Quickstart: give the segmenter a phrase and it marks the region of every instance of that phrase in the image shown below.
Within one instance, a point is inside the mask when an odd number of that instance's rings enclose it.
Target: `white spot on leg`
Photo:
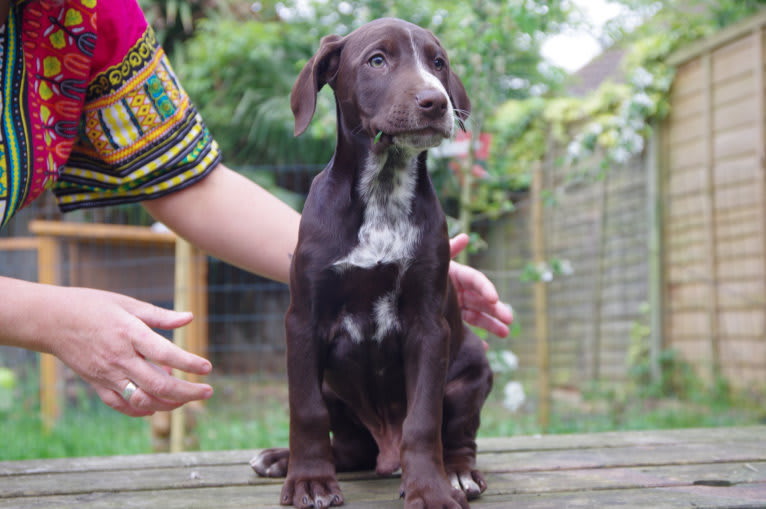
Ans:
[[[342,323],[343,327],[350,338],[354,343],[361,343],[363,340],[363,335],[358,323],[353,316],[347,314],[342,317]]]
[[[397,305],[398,291],[392,291],[380,298],[375,302],[373,311],[376,327],[376,331],[374,337],[374,341],[381,342],[387,335],[399,330],[399,324],[397,312]]]

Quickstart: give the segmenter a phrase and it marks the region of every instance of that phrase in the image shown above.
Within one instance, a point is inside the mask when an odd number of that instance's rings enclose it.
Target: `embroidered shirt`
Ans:
[[[196,182],[216,166],[220,159],[219,149],[179,82],[135,0],[21,0],[11,3],[10,14],[0,32],[0,120],[0,228],[19,209],[32,201],[48,188],[52,188],[62,210],[140,201],[162,196]]]

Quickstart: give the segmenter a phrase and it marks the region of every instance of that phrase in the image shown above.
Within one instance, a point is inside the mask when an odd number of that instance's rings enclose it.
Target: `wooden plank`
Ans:
[[[683,135],[680,131],[683,127],[701,123],[704,110],[704,95],[700,84],[696,84],[696,87],[693,92],[683,95],[676,93],[672,94],[671,101],[673,108],[669,113],[668,122],[669,127],[672,133],[672,137],[682,138]],[[691,127],[694,129],[699,129],[699,127]]]
[[[4,238],[0,238],[0,251],[38,250],[38,238],[34,237],[6,237]]]
[[[703,126],[701,120],[701,110],[692,115],[672,117],[672,122],[668,130],[668,136],[671,142],[674,146],[695,141],[703,134]],[[673,103],[674,109],[677,105]]]
[[[674,147],[669,156],[669,169],[674,170],[692,168],[702,165],[705,161],[705,141],[702,137],[685,143],[681,143]]]
[[[683,97],[691,92],[700,92],[702,88],[701,85],[702,67],[700,59],[696,59],[678,66],[671,91],[674,101]]]
[[[722,82],[728,82],[742,79],[743,75],[749,75],[752,71],[753,54],[756,49],[753,39],[750,32],[738,39],[718,48],[711,53],[712,62],[712,75],[713,83],[717,85]]]
[[[722,441],[718,443],[686,444],[661,444],[623,447],[579,449],[572,447],[566,449],[480,454],[477,467],[485,473],[523,475],[531,477],[540,473],[591,470],[598,471],[589,476],[574,476],[577,486],[556,485],[548,486],[543,491],[556,491],[572,489],[596,489],[600,487],[596,480],[605,469],[645,468],[657,473],[654,477],[657,484],[662,477],[658,467],[677,472],[663,485],[676,484],[683,471],[690,476],[699,475],[703,472],[718,472],[705,478],[725,479],[731,482],[766,482],[766,453],[766,443]],[[173,490],[222,486],[280,485],[281,479],[266,479],[257,477],[244,460],[235,465],[217,465],[177,466],[169,468],[137,468],[103,471],[72,472],[13,476],[5,477],[0,488],[0,499],[9,498],[63,495],[79,495],[97,492],[144,492],[163,489]],[[387,479],[380,479],[372,472],[340,474],[340,481],[370,480],[374,483],[384,483]],[[627,483],[631,476],[618,476],[624,484],[612,488],[646,486],[645,484]],[[744,464],[751,465],[752,469],[737,470]]]
[[[29,230],[39,236],[65,237],[75,239],[85,239],[97,241],[126,241],[134,243],[167,244],[173,244],[177,236],[171,232],[157,232],[147,227],[105,224],[64,222],[56,221],[34,220],[29,223]]]
[[[725,130],[716,130],[713,134],[714,153],[716,160],[719,160],[731,157],[741,157],[755,153],[757,138],[757,127],[751,124]]]
[[[715,128],[718,132],[754,125],[760,117],[756,108],[753,107],[752,100],[753,96],[747,96],[739,100],[715,107],[713,115]]]
[[[701,485],[678,485],[643,488],[608,488],[589,490],[561,490],[550,492],[528,492],[522,483],[525,479],[508,487],[493,488],[491,484],[483,496],[471,503],[472,508],[549,508],[556,507],[614,507],[644,509],[648,507],[677,508],[701,507],[712,508],[761,508],[766,495],[766,483],[746,483],[723,487],[712,487]],[[222,509],[249,507],[276,509],[281,507],[278,503],[281,488],[279,484],[252,486],[229,486],[189,489],[177,489],[170,492],[162,490],[135,492],[98,492],[76,496],[31,497],[12,501],[0,501],[0,508],[19,507],[19,500],[26,509],[57,507],[55,508],[125,509],[155,507],[166,509],[187,509],[191,507],[213,507]],[[398,495],[400,479],[396,478],[341,484],[347,507],[368,508],[402,508],[402,503]],[[553,481],[561,476],[551,476]],[[613,476],[621,475],[618,470]],[[591,472],[584,472],[584,478]]]
[[[718,428],[693,428],[669,430],[649,430],[541,435],[522,435],[510,437],[481,437],[477,440],[479,456],[512,452],[550,451],[568,448],[585,449],[599,449],[659,446],[677,444],[705,444],[766,442],[766,426],[741,426]],[[127,470],[141,468],[182,468],[202,466],[245,464],[254,456],[259,453],[260,449],[218,451],[194,451],[172,454],[167,453],[100,457],[76,457],[0,462],[0,486],[4,481],[4,476],[32,475],[94,471]]]
[[[723,83],[719,83],[713,90],[713,103],[716,108],[734,101],[738,101],[748,99],[752,99],[753,88],[755,83],[755,76],[751,74],[749,75],[742,75],[739,79]]]

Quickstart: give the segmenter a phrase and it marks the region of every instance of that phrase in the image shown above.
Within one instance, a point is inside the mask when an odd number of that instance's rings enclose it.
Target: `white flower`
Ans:
[[[516,411],[521,407],[525,400],[525,395],[522,384],[517,381],[511,381],[504,386],[504,397],[503,405],[512,412]]]
[[[499,373],[510,372],[518,368],[518,359],[514,353],[508,350],[504,350],[499,352],[491,351],[488,355],[490,366],[493,372]]]
[[[574,273],[574,269],[572,264],[570,260],[566,259],[560,261],[560,270],[562,274],[563,275],[568,276],[573,274]]]
[[[651,85],[654,80],[654,76],[648,71],[642,67],[638,67],[635,71],[631,77],[631,81],[637,88],[643,89]]]
[[[567,154],[570,159],[577,159],[580,154],[582,146],[578,139],[570,142],[567,148]]]
[[[515,370],[518,368],[519,362],[518,358],[512,351],[508,350],[503,350],[501,353],[501,357],[503,361],[510,370]]]
[[[613,150],[612,154],[612,158],[618,163],[623,163],[627,162],[631,155],[629,151],[623,146],[618,146]]]
[[[655,105],[649,95],[644,92],[640,92],[633,97],[633,103],[637,105],[642,106],[648,109],[652,108]]]

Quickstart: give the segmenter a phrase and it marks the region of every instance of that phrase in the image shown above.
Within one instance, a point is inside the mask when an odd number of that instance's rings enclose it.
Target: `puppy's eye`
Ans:
[[[441,58],[438,57],[434,59],[433,64],[436,70],[441,70],[446,66],[446,62]]]
[[[371,67],[376,68],[380,68],[384,66],[386,62],[385,58],[382,55],[378,54],[370,58],[369,63]]]

